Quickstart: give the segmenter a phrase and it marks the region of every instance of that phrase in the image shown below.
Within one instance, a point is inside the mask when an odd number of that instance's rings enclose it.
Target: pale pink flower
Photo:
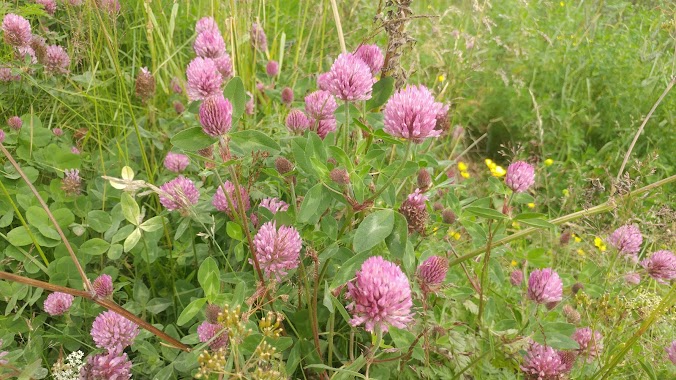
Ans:
[[[121,352],[127,347],[131,345],[139,333],[139,329],[137,325],[124,317],[112,311],[105,311],[98,315],[92,324],[91,335],[97,347],[106,349],[110,352]]]
[[[199,113],[201,126],[205,134],[214,137],[218,137],[224,135],[230,130],[232,122],[232,115],[233,109],[230,101],[219,94],[208,98],[200,105]]]
[[[410,284],[408,279],[398,266],[391,262],[384,260],[380,255],[369,258],[363,263],[354,280],[347,283],[348,290],[347,297],[352,301],[346,308],[352,312],[351,326],[357,326],[365,323],[365,329],[370,332],[387,332],[391,326],[402,329],[409,328],[413,320],[411,311],[412,305]]]
[[[529,347],[520,370],[524,372],[526,379],[531,380],[556,380],[560,379],[566,369],[566,365],[557,351],[550,347],[541,345],[533,341]]]
[[[179,153],[169,152],[166,156],[164,160],[164,167],[168,170],[176,173],[180,173],[186,169],[190,162],[190,160],[188,156]]]
[[[520,287],[523,281],[524,277],[524,276],[522,271],[517,269],[517,270],[512,271],[510,274],[510,283],[514,286],[518,287],[519,285]]]
[[[267,38],[265,33],[262,27],[257,23],[253,23],[250,32],[250,37],[251,43],[254,48],[263,52],[267,50]]]
[[[599,331],[594,332],[591,328],[584,328],[576,329],[576,330],[572,337],[572,339],[576,341],[580,347],[577,352],[581,355],[586,356],[588,361],[590,361],[600,356],[602,352],[603,348],[602,336]]]
[[[46,312],[52,316],[56,316],[64,314],[72,305],[75,296],[65,293],[59,292],[55,292],[48,295],[44,302],[44,308]]]
[[[6,43],[15,47],[28,46],[30,43],[32,34],[31,29],[30,22],[21,16],[11,13],[9,13],[4,16],[2,24],[3,38]]]
[[[57,7],[55,0],[35,0],[35,3],[38,4],[42,5],[46,12],[50,15],[54,15],[55,12]]]
[[[217,24],[214,18],[212,17],[202,17],[196,24],[195,31],[198,35],[199,34],[206,31],[213,31],[220,32]]]
[[[266,68],[266,72],[269,77],[273,77],[279,74],[279,65],[277,61],[271,60],[267,62]]]
[[[449,269],[448,265],[448,261],[446,258],[439,256],[431,256],[418,266],[416,275],[421,288],[426,292],[433,291],[439,288],[443,282]]]
[[[371,71],[371,74],[374,75],[381,71],[384,63],[384,57],[382,52],[377,45],[362,45],[357,48],[354,55],[362,60],[367,64]]]
[[[52,74],[64,74],[69,73],[70,59],[67,53],[61,46],[55,45],[51,45],[46,47],[44,63],[45,69],[46,72]]]
[[[675,366],[676,364],[676,340],[674,340],[669,346],[665,348],[666,351],[669,359]]]
[[[99,8],[108,13],[112,16],[117,16],[121,9],[121,4],[120,6],[119,0],[97,0],[97,5],[98,3]]]
[[[511,188],[514,192],[518,193],[527,191],[534,183],[535,173],[533,166],[523,161],[517,161],[511,164],[510,164],[507,170],[505,178],[505,182],[509,188]]]
[[[289,105],[293,102],[294,98],[294,94],[292,89],[290,87],[286,87],[282,90],[281,95],[281,99],[283,104]]]
[[[20,75],[16,75],[12,74],[12,70],[10,68],[4,67],[0,67],[0,82],[9,82],[16,81],[20,80]]]
[[[194,183],[190,179],[180,176],[166,183],[159,188],[163,191],[160,194],[160,202],[167,210],[172,211],[177,210],[184,214],[188,212],[189,208],[197,203],[199,199],[199,192]]]
[[[30,58],[30,63],[32,64],[36,64],[37,62],[37,57],[32,47],[28,46],[21,46],[16,48],[15,53],[15,57],[20,60],[24,61],[28,58]]]
[[[273,215],[280,211],[284,212],[288,210],[289,206],[287,203],[275,197],[271,198],[265,198],[261,201],[259,206],[268,209]]]
[[[218,334],[221,334],[209,344],[209,347],[214,350],[227,346],[229,339],[228,333],[227,332],[222,325],[215,323],[210,323],[209,321],[205,321],[197,327],[197,331],[200,342],[204,343],[207,342],[213,338]]]
[[[632,272],[625,275],[624,274],[624,279],[628,284],[633,285],[637,285],[639,284],[641,280],[641,276],[640,274],[636,272]]]
[[[337,129],[337,122],[335,118],[328,118],[316,120],[310,128],[317,133],[322,140],[330,133]]]
[[[5,131],[0,129],[0,144],[3,143],[6,137]]]
[[[79,155],[80,153],[81,155],[81,153],[80,149],[75,146],[72,146],[71,149],[71,153]]]
[[[170,84],[171,86],[172,91],[176,94],[180,95],[183,93],[183,89],[181,85],[180,81],[177,77],[173,77]]]
[[[82,180],[79,173],[79,169],[64,169],[64,177],[62,181],[62,189],[67,195],[72,196],[81,195]]]
[[[397,92],[390,98],[385,106],[384,113],[384,131],[393,136],[403,138],[418,143],[422,143],[426,138],[433,137],[438,137],[442,131],[435,130],[437,115],[444,106],[440,103],[436,102],[430,91],[424,86],[412,86]]]
[[[608,239],[608,242],[621,253],[634,258],[640,250],[643,239],[639,228],[634,224],[630,225],[625,225],[618,228],[612,233]]]
[[[219,71],[217,66],[212,59],[197,57],[191,61],[186,70],[187,82],[187,90],[190,100],[202,100],[215,95],[221,94],[222,75]]]
[[[215,59],[225,54],[225,42],[219,30],[211,30],[206,30],[198,34],[193,45],[194,49],[198,57]]]
[[[229,181],[225,181],[222,186],[219,186],[212,200],[212,205],[218,210],[224,212],[230,216],[233,217],[228,197],[234,206],[234,210],[238,210],[238,203],[235,194],[235,187],[233,183]],[[249,195],[245,188],[240,186],[240,196],[241,196],[245,212],[250,209],[250,200]]]
[[[350,53],[342,53],[334,62],[329,72],[319,76],[318,83],[320,89],[325,90],[343,101],[350,101],[367,100],[371,98],[372,88],[375,82],[368,65],[361,59]]]
[[[105,274],[103,274],[98,277],[92,282],[92,287],[98,297],[102,298],[106,298],[110,297],[113,293],[114,288],[113,287],[112,276]]]
[[[640,264],[648,273],[652,277],[660,283],[665,284],[674,279],[676,279],[676,256],[671,251],[665,250],[661,250],[652,254],[650,258],[643,260]]]
[[[285,125],[290,132],[296,134],[301,134],[310,127],[311,121],[307,117],[300,109],[295,109],[290,111],[285,120]]]
[[[214,59],[214,61],[218,70],[221,74],[224,80],[231,79],[234,75],[234,68],[232,60],[230,56],[226,51],[221,56]]]
[[[317,120],[322,119],[335,118],[334,114],[338,106],[336,100],[329,92],[320,90],[312,93],[305,97],[305,108],[307,115],[311,118]]]
[[[131,371],[132,363],[125,352],[111,351],[105,354],[100,354],[89,357],[86,364],[80,369],[79,378],[81,380],[130,380],[132,375]]]
[[[248,115],[253,115],[255,110],[255,102],[252,94],[248,92],[247,91],[247,95],[250,97],[245,105],[245,113]]]
[[[530,275],[528,283],[528,298],[540,304],[550,304],[559,302],[562,299],[563,285],[561,280],[557,273],[550,268],[546,268],[541,270],[534,270]]]
[[[254,238],[253,242],[260,267],[268,277],[275,277],[278,281],[290,271],[298,267],[300,259],[300,251],[302,247],[302,241],[299,233],[293,226],[282,226],[278,229],[274,220],[263,224]]]
[[[23,123],[21,119],[17,116],[13,116],[8,119],[7,123],[11,130],[17,131],[21,129]]]

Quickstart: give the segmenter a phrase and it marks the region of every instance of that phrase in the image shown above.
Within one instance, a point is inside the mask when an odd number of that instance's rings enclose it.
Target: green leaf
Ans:
[[[385,242],[391,255],[395,258],[402,259],[406,252],[406,246],[408,238],[408,225],[404,216],[397,212],[394,212],[394,225],[391,233],[385,240]]]
[[[125,192],[121,196],[121,205],[123,214],[126,220],[136,226],[139,226],[140,209],[137,203],[131,195]]]
[[[112,244],[107,254],[107,257],[111,260],[115,260],[119,259],[122,255],[123,250],[123,246],[120,244]]]
[[[99,256],[108,251],[110,247],[110,243],[109,243],[102,239],[98,238],[93,238],[83,243],[80,247],[80,252],[90,255],[95,256]]]
[[[237,223],[230,221],[229,220],[226,224],[226,232],[229,237],[236,240],[241,241],[244,239],[242,227]]]
[[[519,214],[514,217],[514,220],[521,220],[536,219],[540,218],[541,219],[545,217],[546,215],[541,213],[537,213],[527,212],[528,213],[523,213]]]
[[[370,111],[378,108],[385,104],[392,94],[394,90],[394,78],[390,76],[381,79],[373,85],[372,97],[366,103],[366,109]]]
[[[339,268],[331,283],[331,289],[334,289],[344,284],[355,276],[356,270],[362,265],[365,260],[371,256],[370,252],[364,251],[354,256],[346,261],[341,265],[339,265]]]
[[[496,219],[496,220],[509,218],[504,214],[496,210],[489,208],[483,207],[471,206],[464,209],[463,211],[476,216],[482,217],[488,219]]]
[[[538,248],[534,248],[530,250],[526,253],[526,259],[528,260],[529,264],[535,267],[540,268],[544,268],[550,266],[550,258],[546,254],[546,249],[539,247]]]
[[[318,183],[309,190],[305,196],[301,205],[298,215],[298,220],[300,223],[311,224],[316,224],[323,213],[329,206],[330,200],[330,196],[324,188],[324,184]]]
[[[325,281],[325,286],[324,295],[322,303],[329,311],[330,313],[334,313],[335,310],[331,299],[332,294],[328,283],[329,282]]]
[[[385,240],[386,237],[391,234],[394,227],[395,218],[394,215],[394,211],[388,209],[377,211],[369,215],[361,222],[356,231],[353,242],[353,248],[357,253],[369,250]]]
[[[90,227],[95,231],[99,233],[103,233],[111,227],[112,223],[112,218],[109,212],[104,211],[100,210],[92,210],[87,215],[87,222]]]
[[[180,131],[171,138],[172,145],[180,149],[183,149],[187,151],[196,151],[207,147],[213,144],[216,140],[204,133],[201,127],[193,127]]]
[[[220,275],[217,261],[211,257],[209,257],[203,261],[199,268],[197,277],[200,284],[205,293],[205,295],[208,300],[213,302],[220,292]]]
[[[124,244],[124,252],[128,252],[134,248],[137,244],[142,236],[141,231],[139,228],[135,228],[133,232],[128,235],[123,244]]]
[[[227,84],[223,92],[224,97],[229,100],[233,107],[233,113],[232,118],[233,122],[239,119],[245,110],[247,98],[246,92],[242,80],[238,77],[233,77]]]
[[[245,130],[228,134],[231,140],[231,149],[237,153],[242,154],[248,154],[253,151],[265,151],[274,154],[278,153],[281,149],[279,145],[276,141],[265,134],[257,130]]]
[[[570,337],[566,335],[562,334],[558,332],[546,332],[544,337],[541,331],[539,331],[534,335],[533,339],[537,342],[541,344],[545,344],[555,349],[560,350],[570,350],[579,349],[578,343]]]
[[[10,244],[17,247],[25,246],[34,243],[31,237],[29,234],[28,229],[23,226],[19,226],[11,230],[7,235],[7,239]]]
[[[143,231],[148,232],[152,232],[160,229],[163,228],[163,223],[162,216],[156,216],[150,219],[149,219],[141,224],[140,227]]]
[[[207,300],[206,298],[200,298],[195,300],[194,300],[182,311],[177,320],[177,325],[181,326],[185,324],[191,320],[203,307]]]
[[[562,322],[549,322],[543,324],[543,329],[546,334],[553,332],[562,334],[568,336],[572,336],[575,332],[576,328],[573,324]]]

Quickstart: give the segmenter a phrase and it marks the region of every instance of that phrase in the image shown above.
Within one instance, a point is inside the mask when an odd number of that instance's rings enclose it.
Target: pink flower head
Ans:
[[[215,59],[221,56],[225,53],[225,42],[222,36],[218,30],[211,29],[203,31],[197,35],[193,47],[198,57]]]
[[[257,23],[253,23],[250,32],[250,39],[253,47],[258,50],[263,51],[267,51],[267,38],[265,33],[262,27]]]
[[[150,71],[146,67],[142,67],[138,72],[135,84],[135,93],[144,103],[150,99],[154,96],[156,88],[156,82],[154,77]]]
[[[16,48],[15,53],[16,58],[21,60],[25,60],[30,57],[30,61],[33,65],[37,63],[37,57],[33,48],[29,46],[21,46]]]
[[[207,342],[213,338],[218,334],[221,334],[209,344],[209,347],[214,350],[227,346],[229,339],[227,332],[222,325],[214,323],[210,323],[209,321],[205,321],[198,326],[197,331],[200,342],[204,343]]]
[[[20,75],[16,75],[12,74],[12,72],[10,68],[4,67],[0,67],[0,82],[9,82],[16,81],[20,80]]]
[[[329,92],[320,90],[312,93],[305,97],[305,109],[308,116],[314,119],[322,119],[335,118],[334,114],[338,106],[334,97]]]
[[[407,220],[409,231],[416,231],[420,233],[424,233],[429,215],[425,205],[428,198],[420,189],[416,189],[414,193],[409,194],[407,198],[400,207],[399,211]]]
[[[7,123],[10,128],[11,129],[17,131],[21,129],[23,123],[21,119],[17,116],[13,116],[9,118]]]
[[[64,169],[64,177],[62,181],[62,189],[67,195],[72,196],[80,195],[81,192],[82,182],[78,169]]]
[[[29,21],[21,16],[11,13],[9,13],[4,16],[2,24],[3,38],[6,43],[15,47],[27,46],[30,44],[32,33]]]
[[[402,329],[406,329],[413,320],[411,310],[412,305],[410,284],[406,276],[397,265],[378,256],[369,258],[363,263],[354,280],[347,283],[348,290],[347,297],[353,301],[346,308],[352,312],[351,326],[356,326],[364,324],[367,331],[374,332],[378,329],[382,332],[386,332],[392,326]]]
[[[527,191],[534,183],[535,171],[533,166],[523,161],[517,161],[511,164],[510,164],[507,170],[505,178],[505,182],[514,192],[518,193]]]
[[[255,103],[254,98],[252,93],[247,92],[247,95],[249,95],[249,99],[245,105],[245,113],[248,115],[253,115],[255,110]]]
[[[414,207],[420,209],[424,209],[426,206],[426,201],[428,200],[428,196],[423,193],[420,189],[415,189],[414,193],[409,194],[405,202],[411,207]]]
[[[139,333],[139,329],[137,325],[124,317],[112,311],[105,311],[97,316],[92,324],[91,335],[97,347],[106,349],[110,352],[120,352],[132,344],[134,340]]]
[[[266,68],[266,72],[269,77],[273,77],[279,74],[279,65],[277,61],[271,60],[267,62]]]
[[[434,98],[431,93],[426,87],[421,85],[408,87],[395,93],[388,101],[384,110],[384,131],[393,136],[410,140],[416,143],[422,143],[426,138],[433,137],[438,137],[443,131],[434,130],[436,123],[436,119],[437,115],[443,107],[442,103],[435,102]]]
[[[285,124],[288,130],[292,133],[297,134],[301,134],[310,127],[311,121],[307,117],[304,112],[298,109],[294,109],[286,116]]]
[[[376,45],[362,45],[357,48],[354,55],[359,58],[367,64],[371,71],[371,74],[374,75],[381,71],[384,63],[384,57],[380,48]]]
[[[294,98],[294,94],[292,89],[290,87],[286,87],[282,90],[281,95],[281,99],[283,104],[289,105],[293,102]]]
[[[106,354],[101,354],[90,356],[85,365],[80,369],[79,380],[100,380],[104,379],[111,380],[130,380],[132,375],[131,371],[132,363],[128,358],[127,354],[123,352],[110,351]]]
[[[102,274],[93,281],[92,287],[98,297],[102,298],[106,298],[110,297],[113,293],[113,286],[112,277],[106,274]]]
[[[44,60],[45,71],[51,74],[64,74],[69,73],[70,59],[67,53],[61,46],[55,45],[51,45],[46,48],[45,62]]]
[[[676,364],[676,340],[675,340],[665,349],[666,351],[669,359],[675,366]]]
[[[173,107],[175,111],[178,115],[182,114],[185,110],[185,107],[182,102],[178,101],[174,101],[173,106]]]
[[[173,172],[179,173],[186,169],[190,161],[188,156],[181,154],[169,152],[164,160],[164,164],[165,168]]]
[[[618,228],[614,231],[608,239],[608,242],[620,252],[620,253],[631,256],[635,256],[640,250],[643,239],[639,228],[634,224],[629,225],[625,225]]]
[[[120,6],[119,0],[97,0],[97,5],[98,3],[99,8],[108,13],[112,16],[117,16],[121,9],[121,4]]]
[[[284,212],[288,210],[289,206],[287,203],[275,197],[271,198],[265,198],[261,201],[259,206],[268,209],[273,215],[280,211]]]
[[[448,261],[446,258],[439,256],[431,256],[418,266],[416,274],[419,283],[422,289],[426,292],[433,291],[439,288],[443,282],[448,271]]]
[[[71,306],[75,297],[66,293],[59,292],[55,292],[48,295],[44,302],[44,308],[46,312],[52,316],[56,316],[64,314]]]
[[[372,88],[375,81],[371,73],[370,67],[361,59],[350,53],[342,53],[334,62],[329,72],[320,76],[318,80],[318,84],[321,89],[329,92],[338,98],[344,101],[350,101],[367,100],[371,98]]]
[[[84,0],[69,0],[69,4],[73,6],[78,6],[82,5],[82,4]]]
[[[204,133],[213,137],[218,137],[226,134],[231,128],[233,108],[229,100],[225,99],[223,95],[219,94],[208,98],[200,105],[199,113],[200,119]]]
[[[214,61],[218,70],[221,74],[224,80],[231,79],[234,75],[234,68],[232,60],[230,56],[226,51],[220,57],[214,58]]]
[[[227,199],[229,198],[236,211],[239,208],[235,194],[235,186],[229,181],[225,181],[222,186],[219,186],[213,198],[212,203],[217,210],[224,212],[230,216],[233,217],[231,210],[230,204]],[[248,211],[250,208],[250,201],[248,192],[242,187],[240,187],[240,194],[244,207],[244,211]]]
[[[199,34],[206,31],[211,31],[220,32],[217,24],[214,18],[212,17],[202,17],[196,24],[195,31],[198,35]]]
[[[330,133],[337,129],[337,122],[335,118],[328,118],[324,119],[320,119],[315,121],[311,128],[313,130],[318,134],[321,139],[323,139]]]
[[[79,150],[76,146],[72,146],[71,149],[71,153],[78,155],[81,154],[80,148]]]
[[[562,298],[563,287],[562,282],[557,273],[550,268],[545,268],[545,269],[533,271],[530,275],[528,283],[528,298],[540,304],[548,304],[560,302]]]
[[[159,188],[163,191],[160,195],[160,203],[170,211],[179,210],[182,214],[186,214],[191,206],[196,204],[199,199],[199,192],[193,182],[190,179],[180,176],[166,183]]]
[[[274,276],[278,281],[290,271],[298,267],[300,259],[299,255],[302,247],[302,241],[299,233],[293,226],[282,226],[277,229],[276,222],[272,221],[263,224],[254,238],[254,245],[256,254],[261,268],[269,278]]]
[[[183,89],[181,85],[180,81],[177,77],[173,77],[170,84],[171,87],[173,92],[176,94],[180,95],[183,93]]]
[[[573,334],[572,339],[576,341],[580,347],[578,353],[587,357],[589,361],[600,356],[603,349],[602,335],[597,331],[595,332],[588,327],[586,328],[576,329],[575,333]]]
[[[4,130],[1,130],[0,128],[0,144],[4,142],[6,136]]]
[[[551,380],[560,379],[567,366],[562,362],[561,357],[557,351],[550,347],[542,345],[532,341],[525,356],[521,369],[528,380]]]
[[[671,280],[676,279],[676,256],[671,251],[665,250],[661,250],[652,254],[650,258],[643,260],[640,264],[648,273],[652,277],[660,283],[665,284]]]
[[[641,280],[641,276],[640,274],[636,272],[632,272],[625,275],[624,274],[624,279],[628,284],[633,285],[637,285],[639,284]]]
[[[186,70],[187,82],[187,91],[190,100],[202,100],[221,93],[222,76],[216,64],[212,59],[197,57],[191,61]]]
[[[61,128],[57,127],[56,127],[52,129],[52,134],[53,132],[54,136],[59,137],[63,135],[63,130]]]
[[[57,7],[55,0],[35,0],[35,3],[38,4],[42,5],[46,12],[50,15],[54,15],[55,12]]]
[[[524,276],[522,271],[517,269],[517,270],[512,271],[510,274],[510,283],[514,286],[518,287],[519,285],[520,287],[523,281],[524,277]]]

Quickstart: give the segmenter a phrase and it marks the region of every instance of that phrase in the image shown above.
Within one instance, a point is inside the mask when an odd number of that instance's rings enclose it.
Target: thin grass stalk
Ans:
[[[338,9],[336,2],[336,0],[330,0],[332,10],[334,19],[336,25],[338,37],[342,53],[346,53],[347,52],[342,26]]]

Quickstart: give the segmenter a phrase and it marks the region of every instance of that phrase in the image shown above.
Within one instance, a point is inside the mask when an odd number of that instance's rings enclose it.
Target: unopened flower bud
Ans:
[[[420,191],[425,191],[429,188],[432,183],[432,181],[431,177],[429,173],[425,168],[419,170],[417,177],[417,181],[418,187],[422,190]]]
[[[144,102],[150,99],[154,95],[155,91],[155,79],[152,74],[147,68],[143,67],[139,72],[137,76],[135,87],[135,92],[138,97]]]
[[[522,271],[517,269],[517,270],[512,271],[510,275],[510,283],[514,286],[519,286],[523,283],[524,276]]]
[[[294,169],[294,164],[284,157],[279,156],[275,161],[275,167],[278,172],[283,175],[290,172]]]
[[[419,265],[416,272],[419,283],[424,292],[435,291],[443,282],[448,271],[448,261],[446,258],[438,256],[432,256]]]
[[[584,285],[582,283],[576,282],[571,288],[573,294],[577,294],[579,291],[584,289]]]
[[[433,210],[439,212],[437,211],[442,211],[444,208],[443,204],[439,202],[435,202],[433,205]]]
[[[571,233],[570,230],[567,230],[563,232],[560,237],[560,245],[563,246],[567,245],[569,242],[571,237]]]
[[[575,310],[572,306],[566,304],[563,308],[563,313],[566,319],[569,323],[576,324],[580,322],[581,317],[579,312]]]
[[[330,179],[340,185],[347,185],[350,183],[350,179],[349,174],[346,169],[340,168],[334,168],[330,173]]]
[[[445,209],[442,213],[442,219],[444,223],[449,224],[453,224],[456,220],[456,214],[450,209]]]
[[[208,304],[205,310],[206,319],[209,323],[213,323],[214,324],[218,323],[218,317],[221,311],[220,307],[214,304]]]
[[[98,297],[102,298],[106,298],[110,297],[113,293],[113,286],[112,277],[106,274],[103,274],[96,278],[92,284],[92,287]]]

